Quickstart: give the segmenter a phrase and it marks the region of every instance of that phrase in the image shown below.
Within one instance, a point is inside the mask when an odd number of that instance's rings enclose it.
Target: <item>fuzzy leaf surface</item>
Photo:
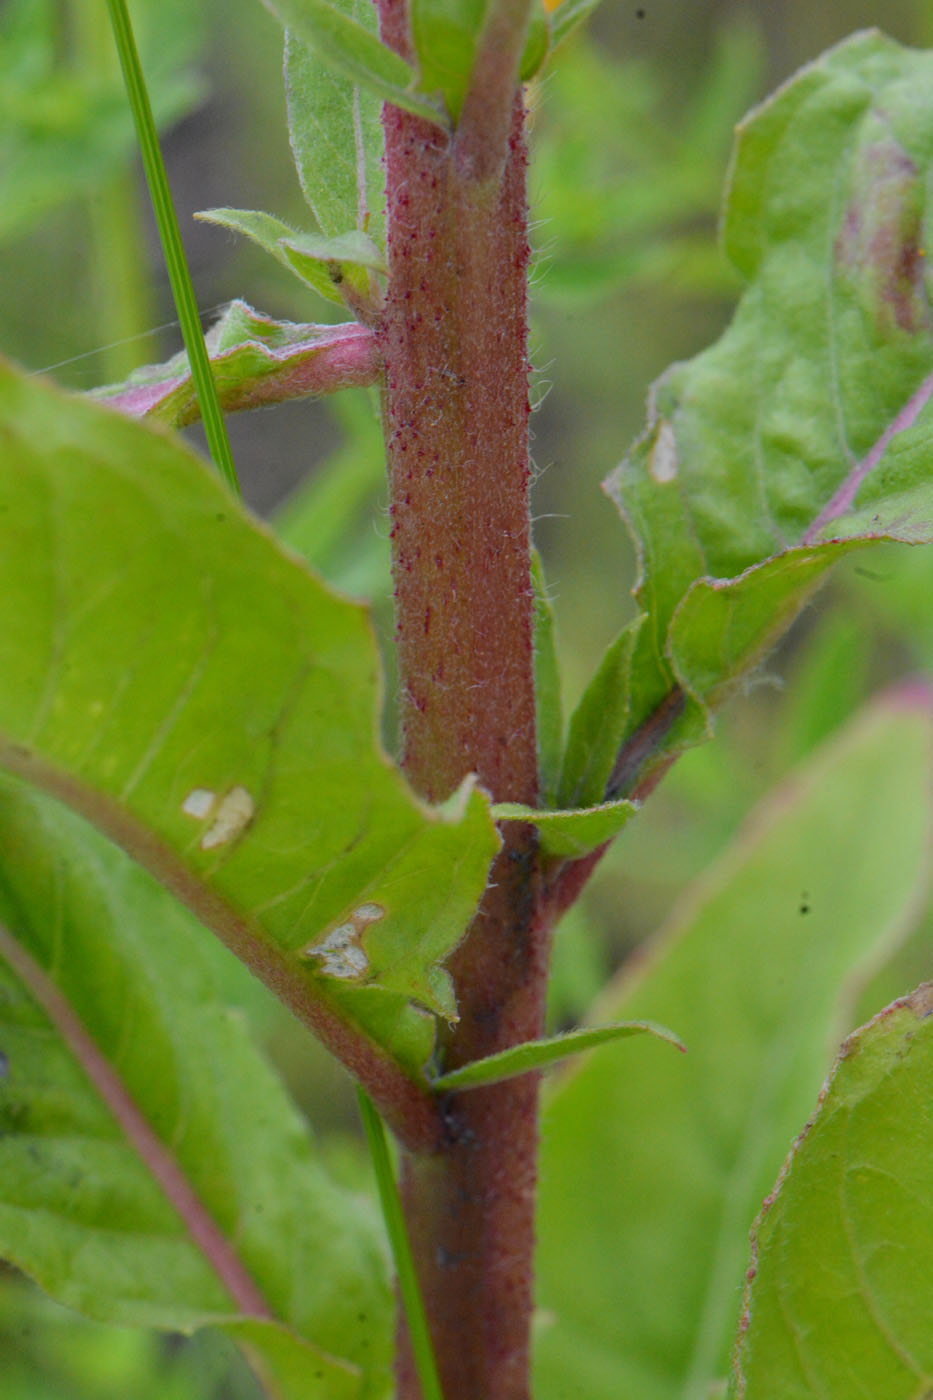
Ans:
[[[707,735],[712,711],[764,656],[842,554],[884,539],[918,543],[933,538],[933,375],[933,326],[924,246],[930,218],[928,174],[933,156],[933,53],[908,50],[874,31],[849,39],[803,71],[739,125],[725,209],[724,248],[747,285],[732,323],[719,342],[690,362],[675,366],[653,387],[647,431],[607,484],[635,537],[641,566],[635,595],[646,616],[632,657],[629,710],[619,737],[620,748],[678,687],[690,700],[652,761]]]
[[[933,1290],[928,1262],[933,1241],[933,1019],[933,987],[929,982],[885,1009],[845,1041],[815,1113],[794,1146],[754,1228],[752,1260],[730,1391],[735,1400],[780,1394],[783,1400],[841,1400],[858,1394],[900,1400],[928,1393],[933,1380],[933,1342],[929,1327]]]
[[[275,1394],[293,1400],[354,1400],[385,1379],[391,1356],[391,1289],[377,1222],[317,1162],[308,1130],[253,1044],[241,1019],[220,1002],[203,935],[192,916],[129,858],[60,805],[4,778],[0,788],[0,1036],[5,1072],[0,1081],[0,1257],[17,1264],[59,1301],[100,1321],[183,1330],[217,1324],[247,1346],[259,1374],[276,1378]]]
[[[353,2],[320,0],[264,0],[267,6],[287,30],[296,34],[308,44],[330,68],[382,100],[390,102],[441,127],[447,124],[439,107],[418,91],[415,71],[407,61],[381,41],[368,20],[359,15]]]
[[[17,603],[0,620],[0,763],[62,796],[145,863],[292,1005],[304,994],[331,1002],[413,1069],[430,1053],[434,1025],[427,1011],[453,1016],[452,984],[439,963],[459,940],[479,900],[498,840],[484,796],[465,787],[443,810],[420,805],[378,744],[379,666],[365,610],[333,595],[236,504],[207,468],[181,444],[143,425],[6,369],[0,372],[0,420],[6,467],[0,479],[0,588]]]
[[[285,80],[290,141],[304,196],[324,236],[337,236],[352,228],[366,233],[382,251],[385,246],[385,179],[383,161],[382,99],[325,63],[313,47],[289,29],[285,37]],[[368,0],[353,0],[346,12],[375,34],[377,27],[377,10]]]
[[[542,810],[515,803],[496,803],[491,810],[497,821],[519,821],[533,824],[538,828],[541,851],[547,856],[565,859],[578,859],[614,838],[638,810],[637,804],[627,800],[597,804],[590,808]]]
[[[542,1139],[537,1303],[549,1320],[538,1333],[536,1394],[543,1400],[619,1400],[705,1400],[727,1373],[748,1249],[748,1227],[812,1106],[863,979],[909,930],[928,898],[931,828],[930,774],[933,726],[927,693],[889,696],[866,711],[758,810],[734,845],[694,888],[668,926],[598,1002],[592,1020],[655,1019],[674,1027],[690,1050],[686,1056],[663,1055],[637,1040],[616,1051],[609,1047],[554,1083],[545,1108]]]
[[[275,321],[238,300],[231,303],[204,338],[223,409],[231,412],[296,398],[316,396],[342,388],[376,382],[381,371],[370,330],[355,323],[324,325]],[[184,426],[200,418],[200,406],[192,380],[186,351],[161,364],[139,368],[125,382],[96,389],[89,396],[135,418],[150,417],[171,427]]]
[[[215,224],[243,234],[259,244],[288,270],[327,300],[341,304],[344,299],[341,289],[346,281],[363,294],[370,292],[370,272],[384,270],[384,259],[372,240],[358,229],[329,237],[296,231],[274,216],[258,211],[220,208],[200,212],[195,216],[201,221]]]

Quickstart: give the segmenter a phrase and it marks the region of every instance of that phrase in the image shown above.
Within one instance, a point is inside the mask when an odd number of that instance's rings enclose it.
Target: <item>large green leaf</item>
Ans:
[[[60,1301],[99,1320],[184,1330],[219,1324],[245,1347],[261,1375],[276,1378],[271,1393],[294,1400],[348,1400],[385,1391],[390,1360],[392,1303],[385,1252],[374,1213],[329,1178],[315,1157],[307,1129],[249,1039],[243,1022],[221,1005],[196,921],[132,861],[64,808],[5,780],[0,788],[0,1115],[0,1257],[19,1265]]]
[[[641,572],[635,595],[647,616],[632,657],[630,711],[619,734],[620,747],[680,688],[690,700],[651,761],[707,733],[710,713],[769,649],[842,554],[880,540],[925,541],[933,534],[932,376],[933,334],[924,251],[933,138],[933,54],[907,50],[875,32],[855,36],[806,69],[739,126],[725,214],[725,249],[747,284],[734,321],[718,343],[692,361],[675,367],[653,387],[649,428],[608,484],[637,540]]]
[[[598,1004],[594,1021],[656,1019],[673,1027],[689,1049],[686,1057],[665,1055],[636,1040],[617,1050],[607,1048],[558,1085],[546,1104],[542,1141],[538,1300],[541,1308],[536,1393],[543,1400],[707,1400],[712,1384],[726,1373],[747,1254],[747,1230],[820,1086],[832,1047],[842,1037],[860,979],[909,928],[929,881],[931,722],[928,694],[888,698],[865,713],[756,814],[736,844],[691,894],[671,924]]]
[[[363,609],[331,594],[239,507],[208,469],[178,443],[138,423],[5,369],[0,372],[0,431],[5,446],[0,488],[0,593],[16,603],[0,612],[0,763],[63,796],[144,862],[293,1006],[338,1005],[414,1069],[430,1054],[434,1026],[427,1011],[455,1015],[451,981],[439,964],[462,935],[480,897],[498,840],[483,796],[465,789],[442,811],[420,805],[378,746],[379,677],[376,647]]]
[[[753,1255],[730,1395],[763,1400],[849,1400],[863,1396],[878,1400],[909,1400],[929,1394],[933,1383],[933,1276],[929,1267],[933,1240],[933,1019],[933,985],[925,984],[910,996],[900,999],[847,1039],[813,1118],[797,1141],[753,1231]]]

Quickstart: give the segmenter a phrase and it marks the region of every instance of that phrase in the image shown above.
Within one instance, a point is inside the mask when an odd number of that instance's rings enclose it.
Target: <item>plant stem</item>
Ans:
[[[494,798],[535,804],[537,793],[533,659],[533,595],[530,560],[526,278],[528,259],[523,113],[512,74],[508,76],[511,125],[482,167],[457,161],[457,139],[394,107],[385,108],[390,283],[380,336],[386,375],[385,426],[389,470],[404,766],[416,789],[430,800],[445,798],[467,772],[474,771]],[[537,1131],[537,1076],[449,1097],[444,1103],[447,1130],[440,1152],[403,1158],[402,1194],[445,1400],[527,1400]],[[442,1046],[447,1069],[541,1035],[543,1030],[548,936],[537,914],[538,866],[533,829],[510,824],[480,912],[449,964],[456,983],[460,1020]],[[383,36],[408,56],[407,23],[402,0],[382,0]],[[421,1395],[404,1322],[400,1319],[399,1397],[414,1400]]]

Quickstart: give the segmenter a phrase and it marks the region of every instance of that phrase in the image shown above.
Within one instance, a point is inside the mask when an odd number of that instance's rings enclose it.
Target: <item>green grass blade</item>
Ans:
[[[401,1296],[408,1324],[414,1358],[423,1394],[423,1400],[444,1400],[434,1357],[425,1310],[388,1149],[383,1122],[365,1091],[358,1085],[357,1093],[361,1115],[375,1171],[381,1204],[395,1264]]]
[[[195,296],[149,99],[125,0],[107,0],[117,49],[137,132],[139,144],[173,294],[199,400],[209,449],[218,470],[239,494],[239,485],[231,449],[204,342]]]

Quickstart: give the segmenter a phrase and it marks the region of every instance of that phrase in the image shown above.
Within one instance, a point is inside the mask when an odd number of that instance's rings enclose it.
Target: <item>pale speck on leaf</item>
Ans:
[[[196,788],[189,793],[182,804],[182,812],[201,821],[210,821],[210,825],[201,837],[200,844],[201,849],[208,850],[227,844],[242,833],[253,818],[255,806],[252,796],[243,786],[232,787],[221,799],[210,789]]]
[[[360,945],[360,938],[367,926],[383,918],[386,912],[383,906],[376,903],[364,903],[355,909],[348,920],[341,923],[330,932],[322,941],[313,943],[301,950],[301,956],[318,958],[322,961],[320,971],[327,975],[347,980],[356,979],[368,970],[369,963],[367,954]]]
[[[650,474],[657,483],[666,484],[676,479],[678,471],[678,462],[676,438],[672,423],[663,419],[659,426],[655,442],[650,454],[649,465]]]
[[[182,804],[182,812],[197,819],[204,819],[209,816],[217,800],[216,794],[208,789],[196,788],[189,793]]]

